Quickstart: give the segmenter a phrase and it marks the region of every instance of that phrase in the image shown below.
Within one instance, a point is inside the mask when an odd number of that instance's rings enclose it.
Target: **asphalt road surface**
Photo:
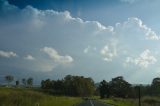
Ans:
[[[110,106],[112,105],[108,105],[95,100],[88,100],[78,105],[79,106]]]

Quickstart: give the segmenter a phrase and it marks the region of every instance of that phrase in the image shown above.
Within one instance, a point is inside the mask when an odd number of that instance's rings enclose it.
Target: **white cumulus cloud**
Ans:
[[[154,64],[158,61],[157,60],[152,54],[151,51],[147,49],[148,50],[146,50],[139,55],[140,56],[135,58],[131,57],[127,57],[126,59],[126,63],[132,63],[139,66],[143,68],[147,68],[149,65]]]
[[[94,52],[98,49],[96,47],[88,46],[82,51],[86,54],[89,53],[90,51],[93,52]]]
[[[45,48],[41,49],[41,51],[45,52],[48,56],[56,62],[64,64],[71,63],[73,62],[73,58],[72,57],[68,55],[62,56],[53,48],[49,47],[43,47]]]
[[[4,51],[0,50],[0,57],[10,58],[11,57],[16,57],[17,55],[17,54],[11,51]]]
[[[86,47],[88,48],[85,48],[83,52],[86,53],[88,53],[90,48],[90,46]]]
[[[28,54],[28,55],[24,57],[24,59],[29,60],[35,60],[35,59],[32,55]]]
[[[127,36],[129,35],[126,35],[127,33],[130,34],[127,32],[131,31],[138,35],[138,37],[140,33],[142,35],[139,36],[146,38],[144,39],[153,40],[160,40],[160,36],[155,33],[150,27],[147,27],[147,25],[143,24],[142,20],[138,18],[134,17],[130,18],[128,18],[128,20],[121,24],[119,23],[116,24],[116,29],[115,31],[117,35],[119,32],[120,32]],[[143,33],[144,36],[142,36]]]
[[[116,42],[114,42],[112,41],[111,43],[103,47],[100,52],[101,54],[101,56],[102,54],[104,58],[102,58],[106,61],[112,61],[115,56],[116,58],[117,54],[117,46]]]

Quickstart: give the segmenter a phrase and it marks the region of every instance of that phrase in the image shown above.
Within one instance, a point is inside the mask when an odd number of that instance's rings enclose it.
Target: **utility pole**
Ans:
[[[141,91],[140,86],[139,84],[138,90],[139,102],[139,106],[141,106]]]

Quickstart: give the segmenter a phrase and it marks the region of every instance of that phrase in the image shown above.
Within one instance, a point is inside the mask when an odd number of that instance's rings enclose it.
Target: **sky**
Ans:
[[[7,0],[0,0],[0,81],[3,81],[5,75],[13,75],[17,81],[23,78],[33,77],[36,84],[42,80],[49,78],[55,80],[60,79],[69,74],[88,77],[92,77],[95,82],[98,82],[104,79],[108,81],[117,76],[123,76],[125,80],[133,84],[150,84],[153,78],[160,76],[160,26],[159,21],[160,17],[159,10],[160,0],[91,0]]]

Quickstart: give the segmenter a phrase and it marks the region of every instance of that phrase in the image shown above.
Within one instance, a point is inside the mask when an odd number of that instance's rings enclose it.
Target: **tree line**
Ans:
[[[141,92],[141,96],[160,96],[160,78],[157,78],[159,77],[153,79],[151,84],[145,85],[133,85],[128,82],[121,76],[116,77],[111,79],[111,81],[102,80],[100,83],[96,84],[94,82],[92,78],[87,78],[83,76],[76,76],[68,75],[63,78],[64,79],[58,80],[53,80],[49,79],[43,80],[41,82],[41,89],[46,92],[54,95],[58,95],[75,96],[85,96],[100,95],[101,98],[117,97],[126,98],[137,98],[138,96],[138,89],[140,86]],[[20,80],[16,80],[15,83],[16,86],[22,85],[25,87],[32,87],[33,85],[33,78],[29,77],[30,78],[24,78]],[[9,87],[10,83],[14,81],[14,77],[11,75],[9,75],[5,76],[5,78]]]
[[[21,79],[21,82],[24,87],[32,87],[33,83],[33,78],[31,77],[27,78],[28,79],[25,78]],[[14,76],[10,75],[6,75],[8,76],[5,76],[5,80],[7,81],[7,86],[9,87],[11,82],[15,81],[14,80]],[[16,80],[15,83],[16,86],[19,86],[20,84],[20,80]]]
[[[94,81],[90,78],[86,78],[82,76],[75,76],[67,75],[64,79],[60,80],[52,80],[48,79],[46,80],[42,80],[41,85],[42,89],[44,89],[51,92],[53,94],[58,94],[72,96],[89,96],[93,95],[93,94],[95,90]]]
[[[160,96],[160,78],[154,78],[151,84],[147,85],[133,85],[128,82],[121,76],[116,77],[111,79],[112,80],[108,82],[104,80],[97,84],[96,85],[92,79],[93,78],[86,78],[82,76],[74,76],[68,75],[61,80],[52,80],[48,79],[46,80],[42,80],[41,84],[41,88],[47,91],[49,91],[49,93],[56,94],[66,95],[71,96],[85,96],[98,95],[102,98],[116,97],[127,98],[137,98],[138,96],[138,92],[140,86],[141,92],[141,96]]]
[[[97,89],[98,89],[99,93],[101,98],[118,97],[125,98],[137,98],[139,94],[138,93],[139,87],[140,89],[141,96],[160,96],[160,78],[154,78],[151,84],[145,85],[139,84],[141,85],[133,85],[126,81],[122,76],[119,76],[115,78],[112,78],[112,80],[108,82],[104,80],[100,82],[100,83]]]

